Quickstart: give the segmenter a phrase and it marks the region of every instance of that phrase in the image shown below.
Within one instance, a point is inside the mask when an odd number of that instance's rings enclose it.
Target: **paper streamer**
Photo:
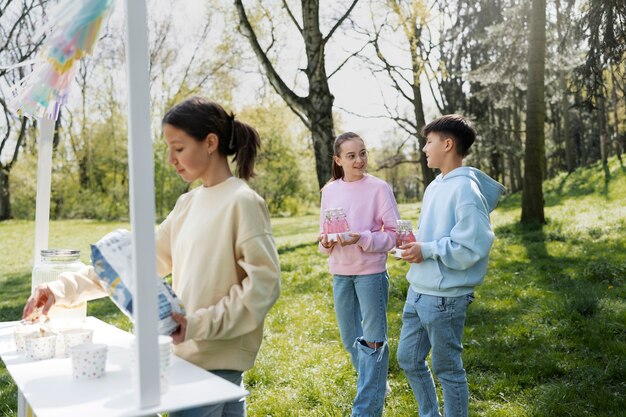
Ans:
[[[79,60],[83,57],[91,53],[100,32],[111,14],[115,0],[65,0],[59,6],[50,26],[50,32],[38,54],[33,71],[19,82],[14,88],[14,98],[9,105],[23,115],[35,118],[57,119],[61,106],[67,102],[70,87],[77,69]]]

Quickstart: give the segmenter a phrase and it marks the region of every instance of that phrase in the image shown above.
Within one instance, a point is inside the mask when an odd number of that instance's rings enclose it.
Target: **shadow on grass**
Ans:
[[[626,320],[620,316],[620,293],[610,292],[612,287],[623,286],[626,265],[618,259],[607,259],[606,254],[615,253],[615,245],[624,244],[620,238],[591,242],[590,237],[580,237],[576,241],[557,227],[526,227],[513,223],[499,227],[495,234],[514,245],[522,244],[527,256],[520,262],[509,261],[503,251],[487,278],[487,285],[480,289],[478,302],[469,308],[465,340],[465,358],[473,394],[487,401],[497,398],[515,398],[518,402],[530,405],[527,416],[567,416],[573,409],[585,415],[618,415],[626,403],[625,366],[620,359],[626,339]],[[550,256],[549,245],[584,245],[589,257],[581,257],[578,250],[572,251],[572,255]],[[564,397],[570,402],[563,407]]]
[[[278,254],[281,255],[289,253],[305,247],[317,248],[317,242],[306,242],[308,243],[304,243],[288,246],[282,246],[277,249]]]

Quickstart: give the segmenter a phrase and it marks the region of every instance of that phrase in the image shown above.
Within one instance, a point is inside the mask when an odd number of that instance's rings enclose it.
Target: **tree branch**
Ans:
[[[20,147],[25,135],[26,128],[28,121],[27,117],[22,117],[22,123],[15,148],[13,156],[11,160],[6,166],[8,170],[10,170],[16,161],[18,156]]]
[[[340,18],[336,23],[331,29],[326,37],[324,37],[323,42],[325,44],[331,38],[333,34],[348,16],[354,8],[358,2],[360,0],[353,0],[352,4],[350,6],[344,15],[340,17]]]
[[[283,98],[289,107],[303,113],[307,113],[307,104],[304,98],[300,97],[291,90],[282,79],[273,66],[267,55],[263,50],[247,16],[243,5],[242,0],[235,0],[235,5],[240,19],[240,23],[239,27],[242,34],[248,39],[255,54],[259,60],[272,86]]]
[[[2,152],[10,136],[11,130],[11,126],[9,118],[9,112],[5,101],[3,97],[0,97],[0,103],[4,109],[4,113],[6,122],[7,130],[3,139],[1,143],[0,144],[0,155],[2,155]]]
[[[351,54],[334,70],[330,73],[327,78],[329,79],[337,72],[352,58],[358,55],[367,47],[368,43],[364,44],[359,50]]]
[[[303,29],[291,11],[286,1],[287,0],[282,0],[284,10],[285,9],[286,10],[292,21],[300,33],[301,34],[303,34]]]

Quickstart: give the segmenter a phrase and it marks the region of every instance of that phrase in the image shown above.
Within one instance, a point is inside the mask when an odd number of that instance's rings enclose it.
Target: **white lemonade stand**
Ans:
[[[177,357],[173,357],[169,371],[169,387],[164,393],[160,393],[159,356],[157,337],[157,287],[153,284],[156,273],[155,240],[155,202],[149,90],[149,60],[146,0],[124,0],[126,10],[126,60],[129,110],[128,125],[128,153],[130,193],[130,216],[133,242],[134,308],[134,336],[92,317],[86,318],[86,325],[94,330],[94,342],[108,344],[108,353],[105,377],[89,380],[73,380],[69,358],[57,358],[32,362],[16,352],[13,336],[14,322],[0,323],[0,356],[18,388],[18,416],[59,417],[76,416],[105,417],[154,415],[162,411],[170,411],[237,400],[249,394],[245,390]],[[35,261],[39,258],[40,250],[48,248],[49,215],[54,118],[38,116],[40,130],[35,229]],[[137,360],[129,360],[134,353]]]

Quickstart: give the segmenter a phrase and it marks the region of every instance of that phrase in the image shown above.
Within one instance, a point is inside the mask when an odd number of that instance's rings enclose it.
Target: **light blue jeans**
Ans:
[[[467,380],[462,360],[462,339],[467,307],[473,300],[473,293],[457,297],[439,297],[417,293],[410,287],[401,319],[403,323],[397,353],[398,362],[408,379],[417,402],[420,417],[441,417],[434,381],[426,360],[431,351],[432,370],[441,384],[444,397],[444,416],[449,417],[468,417],[468,408],[469,396]]]
[[[344,276],[335,274],[333,284],[335,310],[343,346],[350,354],[352,363],[357,373],[357,392],[353,403],[352,416],[370,416],[377,417],[382,415],[387,379],[389,350],[387,343],[387,319],[386,315],[388,299],[389,279],[388,275],[386,271],[377,274]],[[378,349],[370,348],[365,341],[383,343]]]
[[[245,417],[245,400],[243,397],[241,400],[225,403],[203,406],[169,413],[169,417]],[[227,370],[212,370],[211,373],[237,385],[242,385],[242,380],[243,374],[241,371]]]

